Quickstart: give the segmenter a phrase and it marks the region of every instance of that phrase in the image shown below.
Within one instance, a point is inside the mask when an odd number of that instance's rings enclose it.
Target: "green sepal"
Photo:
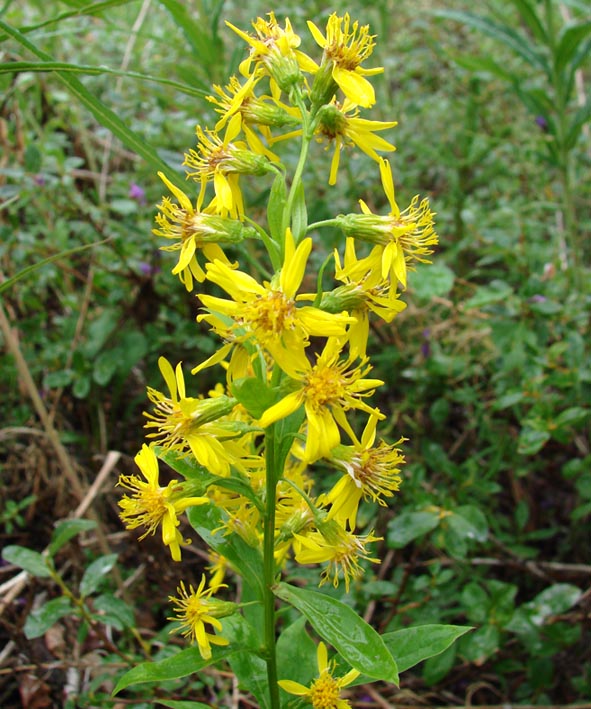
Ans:
[[[275,595],[298,609],[307,619],[322,638],[337,650],[341,657],[354,668],[374,679],[378,679],[398,685],[399,680],[396,662],[379,634],[369,625],[349,606],[331,597],[316,591],[310,591],[295,587],[282,582],[273,588]]]

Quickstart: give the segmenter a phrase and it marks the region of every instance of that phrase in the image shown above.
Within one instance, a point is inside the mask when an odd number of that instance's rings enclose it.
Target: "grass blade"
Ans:
[[[88,108],[98,122],[109,130],[127,147],[145,160],[156,171],[161,171],[174,183],[180,187],[184,184],[179,174],[175,171],[157,155],[155,149],[148,145],[143,137],[133,131],[109,108],[93,95],[77,78],[66,71],[56,70],[55,74],[60,80],[84,106]],[[0,19],[0,28],[24,47],[44,62],[52,62],[53,58],[44,52],[31,42],[20,32]]]
[[[203,98],[212,93],[203,85],[204,89],[192,87],[182,83],[167,79],[137,72],[117,70],[101,66],[79,65],[62,62],[46,61],[48,62],[11,62],[0,65],[0,74],[6,73],[62,71],[74,74],[93,75],[109,74],[144,81],[154,82],[171,87],[187,95]]]

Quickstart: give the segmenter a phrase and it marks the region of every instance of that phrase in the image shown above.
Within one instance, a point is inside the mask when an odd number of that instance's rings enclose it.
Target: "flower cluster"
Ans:
[[[119,483],[134,494],[119,501],[127,528],[144,526],[148,535],[161,526],[164,542],[178,561],[185,541],[179,531],[179,516],[190,507],[207,504],[218,509],[216,535],[238,538],[266,555],[270,532],[275,579],[287,563],[323,565],[320,582],[351,584],[375,558],[369,547],[379,539],[372,530],[359,533],[358,508],[363,500],[386,505],[399,487],[404,459],[398,445],[377,438],[377,426],[386,416],[370,398],[385,382],[373,376],[367,349],[371,321],[378,318],[388,323],[406,306],[400,297],[415,262],[426,262],[437,240],[428,201],[417,197],[403,210],[396,202],[391,166],[379,153],[392,152],[395,146],[377,134],[397,124],[364,118],[361,112],[376,103],[371,78],[383,69],[364,67],[374,48],[374,36],[347,15],[331,14],[324,30],[307,23],[313,39],[323,51],[318,63],[300,49],[301,41],[287,18],[282,26],[272,13],[253,22],[253,34],[227,24],[247,43],[248,55],[225,87],[215,86],[210,101],[219,115],[215,128],[196,127],[196,144],[184,155],[189,177],[197,183],[194,199],[161,174],[170,194],[160,202],[154,233],[170,242],[161,248],[179,255],[172,271],[190,292],[197,283],[215,286],[198,296],[202,308],[197,320],[222,341],[215,353],[192,367],[193,375],[216,365],[224,369],[224,382],[206,395],[188,395],[181,363],[174,366],[162,357],[159,364],[166,387],[147,388],[152,409],[146,413],[149,444],[135,458],[146,480],[123,475]],[[360,210],[308,225],[302,177],[309,147],[319,141],[334,151],[328,175],[329,185],[336,183],[343,152],[357,148],[375,162],[388,206],[386,215],[360,199]],[[174,606],[183,634],[197,642],[203,658],[211,658],[211,644],[224,644],[222,618],[236,612],[237,606],[212,599],[229,564],[219,553],[213,559],[215,574],[208,586],[204,577],[196,590],[181,583]],[[308,698],[314,707],[348,707],[339,690],[359,674],[354,671],[334,681],[323,644],[318,649],[319,677],[310,690],[289,680],[282,683],[285,690]],[[318,250],[318,230],[328,227],[343,233],[343,247],[329,256],[320,274],[311,274],[312,251]],[[243,187],[257,178],[270,193],[266,224],[249,217]],[[158,458],[193,461],[190,476],[182,465],[177,469],[185,479],[158,486]],[[291,180],[277,152],[288,141],[300,142],[300,159]],[[248,269],[230,257],[244,240],[254,240]],[[340,475],[330,490],[319,490],[318,472],[333,467]],[[317,292],[305,292],[316,279]]]

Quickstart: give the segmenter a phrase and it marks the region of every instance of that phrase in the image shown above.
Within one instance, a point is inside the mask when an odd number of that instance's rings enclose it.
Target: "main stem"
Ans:
[[[263,560],[264,578],[264,629],[266,652],[267,675],[269,688],[270,706],[274,709],[280,709],[279,689],[278,684],[276,653],[275,611],[275,598],[272,590],[275,583],[275,545],[274,547],[276,489],[280,471],[277,470],[275,444],[275,423],[267,428],[265,436],[266,480],[266,510],[264,522]]]

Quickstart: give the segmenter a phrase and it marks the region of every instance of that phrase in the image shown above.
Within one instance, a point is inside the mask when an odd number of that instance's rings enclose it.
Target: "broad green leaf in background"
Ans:
[[[466,626],[429,624],[407,628],[384,634],[382,638],[390,652],[395,659],[400,673],[431,657],[438,655],[448,648],[460,637],[474,628]]]
[[[95,528],[97,524],[96,520],[80,519],[67,519],[58,523],[54,529],[48,549],[51,556],[55,555],[68,541],[82,532]]]
[[[113,553],[102,556],[91,563],[86,569],[81,580],[79,590],[82,597],[90,595],[97,589],[104,579],[105,576],[111,571],[117,560],[118,555]]]
[[[41,636],[52,626],[63,617],[72,613],[73,607],[69,598],[62,596],[49,601],[39,608],[31,612],[27,617],[24,627],[24,634],[29,639],[33,639]]]
[[[239,682],[240,687],[254,695],[258,701],[259,709],[271,709],[269,698],[267,668],[266,663],[258,653],[257,636],[254,630],[242,615],[237,614],[223,619],[223,636],[230,641],[230,645],[237,651],[227,659]]]
[[[316,658],[316,645],[305,630],[306,618],[302,616],[284,630],[279,637],[277,643],[277,649],[278,671],[280,679],[291,679],[307,686],[316,677],[318,672]]]
[[[39,552],[17,545],[8,545],[2,552],[2,558],[7,562],[12,563],[26,571],[34,577],[43,578],[49,578],[51,574],[44,557]]]
[[[403,512],[392,519],[388,526],[387,543],[390,548],[402,548],[415,539],[430,532],[438,526],[441,520],[439,510],[431,511]]]
[[[124,601],[110,594],[103,594],[94,598],[92,604],[93,610],[99,613],[95,617],[102,623],[106,625],[111,625],[119,630],[133,627],[135,620],[133,608]]]
[[[417,299],[424,303],[429,302],[436,297],[446,297],[452,289],[455,279],[455,274],[450,268],[441,262],[427,265],[421,264],[416,265],[417,276],[412,278],[412,290]]]
[[[321,637],[338,651],[341,657],[353,667],[369,677],[397,684],[399,680],[396,663],[380,635],[360,617],[350,606],[319,592],[302,589],[282,582],[274,588],[275,595],[298,609],[307,619]]]

